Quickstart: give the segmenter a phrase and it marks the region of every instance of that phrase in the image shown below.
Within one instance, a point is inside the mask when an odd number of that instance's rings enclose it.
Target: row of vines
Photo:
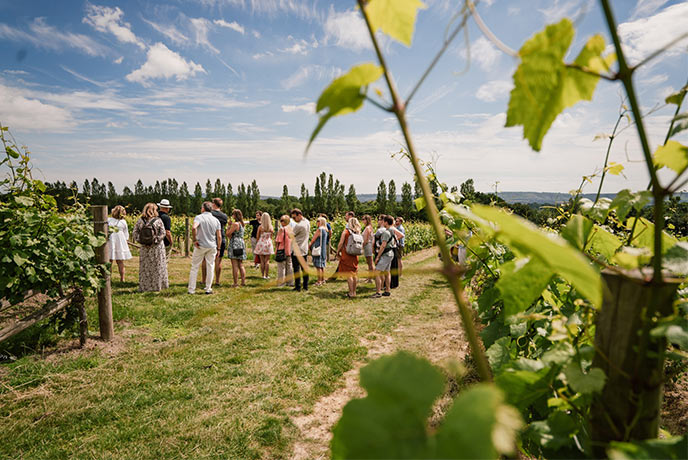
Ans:
[[[334,80],[321,94],[316,107],[320,118],[308,146],[333,117],[357,111],[366,101],[394,115],[406,142],[405,154],[424,193],[416,205],[425,208],[443,259],[443,273],[455,298],[471,351],[469,364],[478,383],[455,384],[463,378],[457,370],[448,373],[406,352],[378,359],[361,370],[360,381],[368,396],[348,402],[336,426],[331,446],[333,458],[495,458],[520,454],[533,458],[687,458],[688,438],[684,433],[659,433],[663,382],[685,372],[688,355],[688,294],[684,282],[688,269],[688,245],[664,230],[665,200],[686,184],[683,175],[688,168],[688,147],[672,139],[688,129],[687,114],[680,112],[687,86],[665,100],[676,108],[663,143],[651,150],[633,80],[633,72],[665,51],[660,49],[631,67],[626,61],[609,0],[599,0],[614,52],[609,52],[602,34],[591,36],[572,62],[565,61],[575,33],[573,21],[565,19],[533,35],[518,51],[509,49],[481,20],[474,1],[466,0],[448,27],[445,41],[405,100],[400,97],[379,42],[381,33],[410,47],[418,11],[425,6],[420,0],[357,0],[357,5],[368,30],[377,61],[361,64]],[[442,188],[435,170],[420,162],[406,117],[407,107],[439,59],[472,17],[491,42],[517,60],[505,126],[522,126],[525,140],[538,152],[544,137],[559,114],[582,100],[591,100],[600,79],[621,83],[626,96],[623,110],[638,136],[650,180],[648,190],[619,192],[614,200],[575,200],[541,229],[499,207],[480,205]],[[449,387],[459,391],[438,425],[428,426],[434,403]],[[466,246],[467,263],[460,266],[451,261],[450,248],[457,243]],[[602,176],[618,173],[623,166],[610,163],[606,157]],[[383,78],[387,92],[368,93],[369,86]],[[647,205],[654,211],[652,221],[638,216]],[[657,174],[663,168],[670,181],[662,185]]]

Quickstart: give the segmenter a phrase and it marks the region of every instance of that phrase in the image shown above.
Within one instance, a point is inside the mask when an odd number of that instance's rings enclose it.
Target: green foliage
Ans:
[[[392,38],[410,47],[413,36],[418,9],[422,9],[426,7],[420,0],[371,0],[365,7],[368,14],[371,26],[374,32],[380,30]]]
[[[670,140],[667,143],[657,148],[653,156],[654,162],[657,168],[668,167],[678,174],[682,174],[688,166],[688,147],[684,146],[678,142]]]
[[[629,442],[611,442],[608,451],[609,458],[613,460],[626,460],[645,459],[649,460],[656,459],[685,459],[688,452],[688,436],[684,436],[678,437],[674,437],[666,439],[656,439],[643,441]]]
[[[347,73],[334,80],[323,92],[317,101],[316,112],[321,114],[318,124],[311,135],[306,152],[320,131],[329,119],[335,116],[342,115],[356,111],[360,109],[366,96],[368,85],[379,79],[382,75],[383,71],[380,66],[370,63],[365,63],[351,68]]]
[[[441,372],[424,359],[417,358],[405,352],[400,352],[394,355],[383,357],[361,369],[361,386],[368,392],[365,398],[350,401],[344,408],[342,417],[333,429],[332,457],[336,459],[355,458],[397,458],[401,459],[462,458],[497,458],[501,454],[513,452],[515,435],[521,424],[520,416],[515,410],[504,403],[502,393],[492,385],[478,385],[461,393],[454,402],[434,436],[428,434],[427,420],[431,412],[433,403],[443,392],[445,380]]]
[[[59,214],[54,197],[45,192],[45,184],[32,178],[29,152],[20,150],[7,136],[7,132],[3,130],[0,136],[7,156],[0,164],[7,170],[7,176],[0,184],[4,192],[0,200],[0,245],[5,251],[0,259],[0,296],[13,304],[22,301],[26,292],[30,290],[44,293],[51,297],[58,297],[70,288],[79,287],[92,293],[100,284],[99,275],[104,268],[94,261],[94,249],[105,242],[102,236],[95,237],[86,208],[77,203],[67,214]]]
[[[597,72],[608,69],[608,63],[600,56],[605,47],[604,40],[600,35],[593,36],[587,43],[574,62],[575,68],[566,65],[563,60],[571,44],[574,34],[573,24],[566,18],[557,24],[550,25],[527,41],[519,51],[521,62],[513,77],[515,86],[511,93],[507,114],[506,127],[522,125],[524,129],[524,136],[534,150],[539,151],[546,133],[557,116],[565,109],[582,100],[591,100],[599,77],[582,71],[578,68],[585,68]]]

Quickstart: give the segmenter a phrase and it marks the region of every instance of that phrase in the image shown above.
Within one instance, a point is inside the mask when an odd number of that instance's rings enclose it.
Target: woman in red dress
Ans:
[[[352,232],[355,233],[360,234],[361,228],[359,221],[355,218],[352,217],[348,223],[340,238],[337,250],[337,254],[340,258],[339,269],[339,274],[347,277],[348,289],[347,298],[356,298],[357,276],[358,264],[359,260],[357,255],[350,255],[346,253],[347,242]]]

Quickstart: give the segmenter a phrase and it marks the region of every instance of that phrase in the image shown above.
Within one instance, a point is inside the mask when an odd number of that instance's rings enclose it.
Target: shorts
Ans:
[[[255,237],[251,237],[250,239],[251,245],[251,249],[254,251],[257,243],[257,238]]]
[[[397,249],[398,252],[397,253],[399,258],[401,258],[404,254],[404,246],[398,246]]]
[[[367,257],[372,257],[374,256],[373,252],[373,248],[372,244],[368,244],[364,246],[364,256]]]
[[[379,272],[386,272],[390,271],[392,261],[394,257],[392,251],[390,251],[385,254],[381,255],[379,260],[376,266],[375,265],[375,270]]]
[[[224,256],[226,248],[226,241],[224,238],[221,243],[220,249],[218,255],[218,256],[220,259]]]

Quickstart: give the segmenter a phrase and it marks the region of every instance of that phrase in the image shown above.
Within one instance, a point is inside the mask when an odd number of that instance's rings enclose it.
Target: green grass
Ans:
[[[411,315],[432,316],[447,293],[435,274],[404,274],[401,287],[390,298],[369,299],[374,287],[363,283],[356,301],[343,298],[347,288],[343,282],[330,283],[307,293],[296,293],[287,288],[263,289],[266,282],[250,269],[247,289],[216,288],[214,296],[185,294],[190,260],[174,257],[170,264],[171,289],[161,294],[136,293],[136,263],[127,264],[129,282],[113,284],[113,309],[118,334],[121,351],[112,355],[99,348],[43,358],[37,355],[25,355],[13,363],[0,365],[0,458],[55,459],[65,458],[146,459],[171,458],[288,458],[299,433],[289,417],[309,411],[316,401],[342,384],[342,375],[367,354],[359,339],[372,333],[389,334]],[[98,325],[94,299],[89,299],[89,318],[92,330]],[[413,267],[421,267],[433,262],[432,253]]]

